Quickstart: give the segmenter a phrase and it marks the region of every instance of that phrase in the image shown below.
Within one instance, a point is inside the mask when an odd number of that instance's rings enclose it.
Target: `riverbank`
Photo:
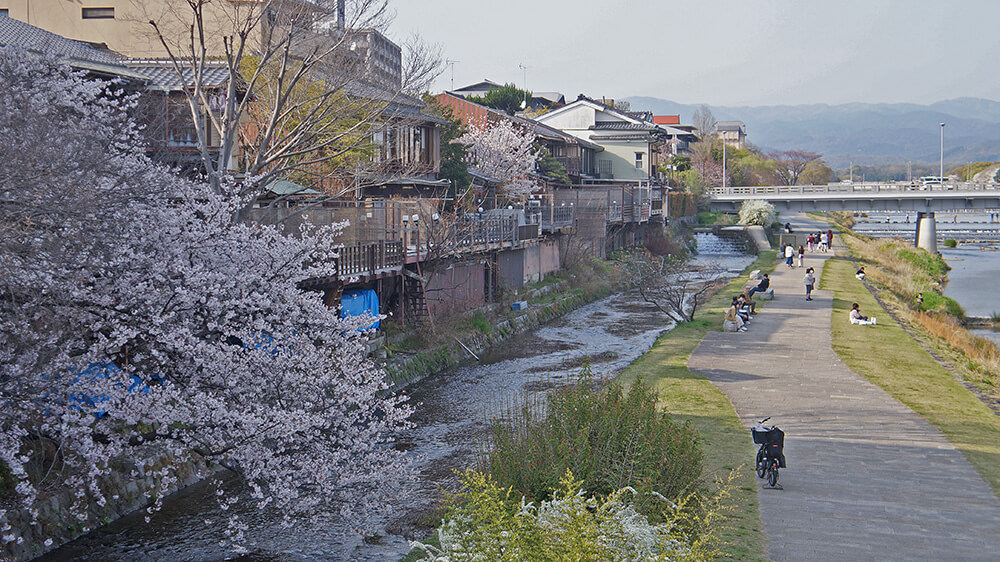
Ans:
[[[854,263],[846,257],[828,260],[822,273],[820,288],[833,290],[835,295],[832,317],[833,348],[852,370],[875,384],[938,428],[953,445],[966,457],[996,494],[1000,498],[1000,417],[964,385],[960,375],[944,367],[895,319],[901,316],[882,306],[873,293],[854,277]],[[878,326],[869,330],[846,322],[851,305],[856,302],[867,314],[879,317]]]
[[[857,235],[844,228],[839,236],[851,254],[828,262],[821,280],[821,287],[836,290],[833,328],[834,346],[845,363],[925,418],[936,427],[964,454],[996,494],[1000,497],[1000,369],[1000,355],[995,344],[970,334],[953,313],[962,309],[941,294],[940,288],[946,281],[946,271],[922,258],[913,251],[895,247],[891,241],[872,240]],[[845,317],[854,301],[881,319],[879,338],[872,338],[835,319]],[[867,273],[864,284],[854,277],[858,264],[864,265]],[[902,260],[890,254],[904,251]],[[887,348],[894,350],[890,355],[883,351]]]
[[[745,427],[741,422],[728,398],[707,379],[689,370],[687,366],[688,357],[709,331],[720,331],[722,318],[729,305],[731,295],[740,291],[747,278],[742,275],[723,287],[696,313],[694,321],[682,324],[660,337],[651,349],[626,369],[618,378],[625,384],[641,378],[659,393],[661,406],[679,423],[690,423],[700,436],[705,457],[704,481],[710,484],[718,478],[727,478],[731,471],[736,471],[736,478],[733,482],[728,521],[720,533],[724,558],[732,560],[767,560],[766,549],[767,540],[760,518],[758,497],[751,464],[756,452]],[[756,261],[747,268],[747,272],[757,269],[772,271],[776,263],[775,251],[761,252]]]
[[[413,330],[385,346],[388,355],[384,366],[389,377],[397,388],[410,386],[430,375],[450,369],[479,356],[513,336],[529,331],[581,307],[624,289],[626,285],[622,273],[609,262],[593,260],[589,269],[580,268],[546,280],[492,307],[486,307],[453,318],[430,334],[417,330]],[[515,299],[526,304],[526,308],[515,310],[511,307]]]

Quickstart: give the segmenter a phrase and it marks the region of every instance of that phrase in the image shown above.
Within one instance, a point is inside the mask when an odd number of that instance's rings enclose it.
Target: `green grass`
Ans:
[[[832,333],[834,349],[851,369],[876,384],[938,428],[954,446],[964,454],[996,493],[1000,497],[1000,418],[932,357],[879,306],[872,295],[854,280],[854,267],[850,261],[842,259],[827,260],[821,279],[821,288],[834,290]],[[858,302],[864,314],[878,316],[878,328],[860,330],[846,321],[851,305]],[[876,329],[878,337],[871,337]]]
[[[719,535],[726,544],[722,548],[726,560],[766,560],[766,539],[760,518],[756,486],[751,464],[755,451],[747,430],[740,421],[727,397],[706,379],[687,368],[687,359],[708,331],[720,330],[723,316],[733,294],[739,292],[746,279],[742,275],[720,291],[696,313],[695,320],[681,325],[661,337],[649,352],[637,360],[622,373],[620,379],[625,385],[638,378],[642,379],[659,393],[661,405],[680,423],[688,422],[699,434],[704,455],[704,478],[709,481],[717,477],[725,478],[731,470],[739,468],[739,476],[734,483],[731,519]],[[772,270],[775,263],[775,251],[762,253],[748,269]]]

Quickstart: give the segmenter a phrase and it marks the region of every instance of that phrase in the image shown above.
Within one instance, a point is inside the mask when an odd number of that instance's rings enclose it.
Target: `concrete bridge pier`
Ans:
[[[932,253],[937,253],[936,232],[936,225],[934,212],[917,212],[915,244],[918,248],[922,248]]]

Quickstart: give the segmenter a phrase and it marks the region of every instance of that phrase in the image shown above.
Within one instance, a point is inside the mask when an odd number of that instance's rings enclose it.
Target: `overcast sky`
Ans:
[[[445,58],[454,59],[454,85],[459,87],[485,79],[525,85],[520,63],[527,66],[527,88],[534,91],[560,91],[570,99],[581,93],[597,97],[653,96],[683,103],[707,103],[713,105],[762,105],[863,102],[905,102],[926,103],[959,97],[979,97],[1000,100],[1000,0],[502,0],[392,0],[397,17],[389,33],[398,43],[414,33],[430,43],[439,45]],[[451,67],[447,67],[435,85],[436,90],[450,89]]]

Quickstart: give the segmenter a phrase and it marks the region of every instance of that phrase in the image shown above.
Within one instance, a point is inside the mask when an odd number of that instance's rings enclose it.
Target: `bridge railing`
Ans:
[[[868,182],[864,183],[843,183],[823,185],[761,186],[715,187],[711,191],[711,195],[724,197],[731,196],[739,197],[758,196],[826,194],[845,194],[856,193],[861,194],[901,192],[944,192],[953,191],[971,192],[994,191],[1000,190],[1000,184],[994,183],[983,183],[963,182],[940,185],[924,185],[907,182]]]

